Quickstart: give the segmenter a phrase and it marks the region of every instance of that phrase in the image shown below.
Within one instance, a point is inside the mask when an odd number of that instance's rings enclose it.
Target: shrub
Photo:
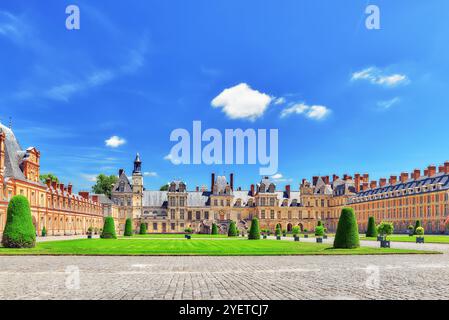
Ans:
[[[139,234],[143,235],[147,233],[147,225],[145,223],[141,223],[140,226]]]
[[[44,237],[48,234],[47,233],[45,226],[44,225],[41,232],[41,236]]]
[[[295,237],[296,236],[300,233],[300,227],[298,226],[294,226],[292,229],[292,233]]]
[[[414,234],[416,234],[416,230],[418,227],[422,227],[421,221],[420,220],[416,220],[414,230]]]
[[[218,235],[218,228],[216,224],[214,223],[213,222],[212,227],[211,234],[214,235]]]
[[[320,237],[322,237],[324,234],[324,227],[322,226],[317,226],[315,229],[315,236]]]
[[[117,238],[115,230],[115,226],[114,219],[111,217],[106,217],[104,223],[103,230],[100,236],[101,238],[108,239],[115,239]]]
[[[127,218],[126,221],[125,225],[124,236],[132,236],[132,220],[131,218]]]
[[[422,227],[418,227],[415,232],[417,233],[415,234],[422,237],[424,234],[424,228]]]
[[[394,230],[394,226],[393,223],[387,222],[382,221],[377,227],[377,230],[380,235],[386,239],[387,239],[388,235],[390,235],[392,234]]]
[[[308,229],[306,228],[302,230],[304,231],[302,232],[307,233],[308,231]]]
[[[259,222],[257,218],[253,218],[252,221],[248,237],[249,240],[258,240],[260,239],[260,235]]]
[[[228,232],[228,236],[231,237],[239,236],[238,235],[238,231],[236,225],[237,224],[233,221],[231,221]]]
[[[281,234],[281,226],[282,225],[278,224],[276,226],[275,232],[276,236],[282,235]]]
[[[91,226],[87,229],[87,233],[92,233],[93,232],[93,228]]]
[[[342,209],[341,216],[340,216],[334,241],[334,248],[356,248],[360,246],[358,230],[358,226],[353,208],[347,207]]]
[[[193,232],[192,228],[188,227],[189,228],[185,228],[184,231],[185,233],[189,234],[193,233]]]
[[[317,224],[317,226],[322,226],[322,222],[320,219]]]
[[[366,237],[377,237],[377,231],[375,223],[375,220],[373,216],[370,216],[368,220],[368,224],[366,233]]]
[[[27,198],[21,195],[13,196],[8,204],[7,213],[7,219],[3,234],[2,243],[5,248],[31,248],[35,246],[36,232],[32,222],[32,218],[29,203]]]

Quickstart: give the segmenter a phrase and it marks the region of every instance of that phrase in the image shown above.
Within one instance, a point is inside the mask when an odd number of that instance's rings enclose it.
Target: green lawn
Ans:
[[[424,236],[426,244],[427,243],[441,243],[445,244],[449,243],[449,236],[445,235],[426,235]],[[388,236],[388,240],[390,240],[394,242],[416,242],[416,236],[402,235],[390,235],[392,236]],[[377,238],[371,237],[367,237],[364,235],[360,235],[360,239],[363,240],[377,240]]]
[[[144,239],[151,238],[158,238],[156,239],[165,238],[185,238],[185,234],[145,234],[143,235],[139,234],[135,234],[134,236],[128,237],[120,236],[120,238],[146,238]],[[210,239],[219,238],[226,238],[229,236],[222,234],[217,235],[205,234],[191,234],[192,238],[212,238]]]
[[[355,249],[332,249],[329,244],[322,244],[287,241],[265,240],[248,240],[243,238],[233,239],[196,239],[189,240],[181,239],[87,239],[43,242],[37,243],[35,248],[29,249],[14,249],[0,248],[0,255],[208,255],[215,256],[238,255],[354,255],[378,254],[436,253],[429,251],[386,249],[363,247]]]

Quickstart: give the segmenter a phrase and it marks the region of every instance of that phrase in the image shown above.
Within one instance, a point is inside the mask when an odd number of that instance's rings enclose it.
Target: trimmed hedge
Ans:
[[[281,227],[280,223],[279,225],[278,223],[276,226],[275,232],[276,236],[280,236],[282,232]]]
[[[355,215],[353,208],[347,207],[342,209],[341,215],[339,220],[335,237],[334,242],[334,248],[346,248],[350,249],[352,248],[356,248],[360,246],[359,238],[358,227]]]
[[[106,217],[104,223],[103,230],[100,236],[100,238],[109,239],[115,239],[117,238],[115,230],[115,226],[114,219],[111,217]]]
[[[141,223],[140,226],[139,234],[141,234],[142,235],[147,233],[147,225],[145,223]]]
[[[236,226],[236,223],[233,221],[231,221],[228,232],[228,236],[231,237],[239,236],[237,235],[239,234]]]
[[[131,218],[127,218],[126,221],[125,225],[124,236],[132,236],[133,232],[132,231],[132,220]]]
[[[214,235],[218,235],[218,228],[216,224],[214,223],[213,222],[212,227],[211,234]]]
[[[366,237],[377,237],[378,233],[377,234],[377,229],[375,224],[375,220],[373,216],[370,216],[368,222],[368,224],[366,233]]]
[[[315,227],[315,235],[316,237],[320,237],[324,236],[324,227],[321,225],[319,225]]]
[[[253,218],[248,236],[248,239],[251,240],[260,240],[260,233],[259,222],[257,218]]]
[[[18,195],[13,197],[12,197],[8,205],[7,212],[7,219],[3,234],[2,245],[6,248],[31,248],[35,246],[36,232],[32,221],[32,217],[28,199],[22,195]]]

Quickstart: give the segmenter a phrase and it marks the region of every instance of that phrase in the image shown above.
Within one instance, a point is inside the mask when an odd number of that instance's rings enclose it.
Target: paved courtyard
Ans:
[[[449,299],[449,253],[439,255],[344,256],[290,256],[268,257],[84,257],[56,256],[0,257],[0,299]]]

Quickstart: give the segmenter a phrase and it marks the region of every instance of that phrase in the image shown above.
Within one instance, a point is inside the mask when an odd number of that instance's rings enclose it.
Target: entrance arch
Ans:
[[[292,225],[293,224],[289,223],[287,225],[287,232],[291,232],[292,230]]]
[[[302,223],[299,223],[298,226],[300,227],[300,231],[303,232],[304,228]]]

